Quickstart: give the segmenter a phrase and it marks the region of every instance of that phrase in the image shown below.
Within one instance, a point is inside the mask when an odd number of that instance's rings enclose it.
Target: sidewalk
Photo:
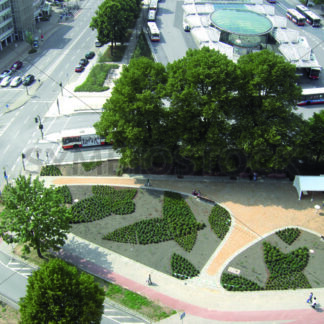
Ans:
[[[206,264],[199,277],[189,280],[181,281],[77,237],[70,235],[61,253],[62,258],[74,263],[87,271],[139,293],[186,314],[188,323],[210,323],[215,321],[234,322],[266,322],[277,323],[288,320],[297,323],[323,323],[323,315],[313,310],[305,302],[310,290],[282,291],[243,292],[232,293],[224,290],[220,285],[219,280],[220,275],[225,265],[235,254],[279,227],[292,226],[300,226],[316,233],[324,233],[324,225],[319,216],[314,214],[313,206],[321,198],[316,196],[313,202],[306,200],[298,201],[297,195],[291,183],[271,182],[245,182],[239,183],[202,181],[198,176],[194,182],[160,177],[151,181],[154,189],[168,189],[190,194],[193,187],[198,187],[210,197],[228,208],[234,216],[234,223],[233,228],[223,243]],[[82,184],[101,184],[140,187],[144,187],[145,180],[140,177],[126,177],[44,177],[46,184],[60,185],[65,184],[73,185]],[[320,302],[324,300],[324,289],[312,289]],[[179,323],[179,314],[162,322],[164,323]],[[150,273],[154,286],[146,286],[145,282]],[[251,234],[251,230],[261,237]]]

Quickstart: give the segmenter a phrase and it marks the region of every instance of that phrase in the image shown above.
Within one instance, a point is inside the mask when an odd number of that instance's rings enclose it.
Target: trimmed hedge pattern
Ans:
[[[142,245],[156,243],[157,243],[174,239],[171,233],[167,224],[163,219],[159,218],[152,218],[154,219],[143,220],[135,223],[131,225],[120,228],[104,236],[103,239],[115,241],[123,243],[142,244]]]
[[[165,192],[164,195],[163,213],[163,217],[168,224],[171,231],[175,240],[185,251],[190,252],[192,249],[195,243],[197,235],[197,231],[204,228],[206,225],[197,223],[195,217],[190,208],[180,194],[172,192]]]
[[[179,245],[187,251],[190,252],[196,241],[197,235],[197,231],[204,228],[205,224],[198,223],[195,218],[190,208],[180,194],[169,192],[165,192],[164,195],[163,214],[163,218],[157,218],[141,221],[125,227],[120,228],[104,236],[103,239],[125,243],[140,244],[148,244],[157,243],[174,239]],[[93,193],[97,195],[105,195],[108,193],[114,195],[120,193],[114,191],[108,187],[97,186],[93,188]],[[131,188],[129,191],[125,190],[123,194],[128,197],[133,197],[134,193]]]
[[[292,289],[307,288],[311,288],[311,286],[307,278],[304,274],[303,272],[292,272],[291,274],[275,277],[270,276],[270,277],[267,281],[265,289],[268,290],[279,290]]]
[[[58,187],[57,186],[56,190],[64,199],[64,203],[68,204],[72,204],[72,196],[69,187],[66,185]]]
[[[40,176],[62,176],[62,174],[60,170],[57,166],[53,165],[48,165],[46,166],[42,166],[40,173]]]
[[[135,204],[132,200],[135,196],[138,190],[134,189],[123,189],[117,190],[111,187],[107,186],[93,186],[92,189],[94,196],[84,199],[72,205],[72,223],[89,222],[101,219],[108,216],[112,214],[121,215],[130,214],[135,211]]]
[[[301,232],[298,228],[287,228],[283,230],[281,230],[276,232],[276,235],[283,241],[287,244],[290,245],[300,236]]]
[[[191,278],[199,275],[199,270],[198,270],[185,258],[178,254],[174,253],[173,254],[171,258],[171,265],[172,275],[177,278],[183,280]]]
[[[214,231],[218,238],[223,239],[226,235],[231,225],[231,217],[228,211],[224,208],[218,205],[214,206],[209,217],[209,222],[213,231]]]
[[[223,287],[227,290],[234,291],[248,291],[263,290],[263,288],[256,283],[252,281],[241,276],[239,276],[227,273],[223,273],[221,279],[221,283]]]

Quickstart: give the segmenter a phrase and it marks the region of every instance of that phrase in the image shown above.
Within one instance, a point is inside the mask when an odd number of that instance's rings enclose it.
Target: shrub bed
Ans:
[[[95,169],[99,166],[102,165],[103,161],[98,161],[94,162],[84,162],[81,164],[84,170],[87,172],[91,171]]]
[[[287,228],[283,230],[281,230],[276,232],[276,235],[283,241],[287,244],[290,245],[300,236],[301,232],[298,228]]]
[[[180,194],[172,192],[165,192],[164,195],[163,213],[163,217],[169,226],[171,232],[174,238],[179,245],[185,250],[189,252],[191,251],[195,243],[197,235],[197,231],[204,228],[204,224],[197,223],[195,217],[190,208]]]
[[[142,244],[144,245],[147,244],[157,243],[165,241],[172,240],[173,238],[172,234],[169,229],[168,225],[163,219],[159,218],[152,218],[154,219],[143,220],[135,223],[131,225],[120,228],[104,236],[103,239],[110,240],[123,243]]]
[[[109,186],[97,185],[92,187],[92,191],[94,195],[101,196],[108,196],[112,199],[121,201],[132,200],[135,196],[137,192],[137,190],[132,188],[133,189],[122,189],[118,190]]]
[[[46,166],[42,166],[40,173],[40,176],[62,176],[62,174],[60,170],[57,166],[53,165],[48,165]]]
[[[306,276],[301,272],[293,272],[293,273],[286,275],[275,277],[270,276],[270,277],[267,281],[265,289],[268,290],[283,290],[290,289],[307,288],[311,288],[311,286]]]
[[[223,273],[221,279],[221,283],[223,287],[227,290],[234,291],[248,291],[263,290],[263,288],[256,283],[248,279],[241,276],[239,276],[227,273]]]
[[[282,253],[278,248],[273,246],[269,242],[264,242],[263,245],[265,262],[270,272],[270,276],[266,284],[266,288],[271,290],[305,288],[311,287],[306,276],[302,272],[306,267],[308,263],[309,257],[308,247],[299,248],[287,254]]]
[[[183,280],[191,278],[199,275],[199,271],[185,258],[178,254],[174,253],[173,254],[171,258],[171,267],[172,275],[177,278]]]
[[[64,203],[68,204],[72,204],[72,196],[69,187],[66,185],[58,187],[57,186],[56,190],[64,199]]]
[[[226,235],[231,225],[231,218],[229,212],[224,208],[218,205],[216,205],[212,210],[210,215],[209,216],[209,222],[213,231],[214,231],[218,238],[223,239]]]

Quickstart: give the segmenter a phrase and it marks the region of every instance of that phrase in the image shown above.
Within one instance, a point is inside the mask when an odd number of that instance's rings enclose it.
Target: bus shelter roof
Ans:
[[[298,43],[299,37],[299,31],[291,29],[287,29],[277,28],[273,30],[273,36],[279,44]]]

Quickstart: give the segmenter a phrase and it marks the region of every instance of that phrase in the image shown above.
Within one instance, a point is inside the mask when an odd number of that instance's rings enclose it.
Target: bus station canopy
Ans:
[[[299,200],[300,200],[303,192],[312,191],[324,191],[324,176],[295,176],[294,182],[293,185],[296,189],[298,193]]]

